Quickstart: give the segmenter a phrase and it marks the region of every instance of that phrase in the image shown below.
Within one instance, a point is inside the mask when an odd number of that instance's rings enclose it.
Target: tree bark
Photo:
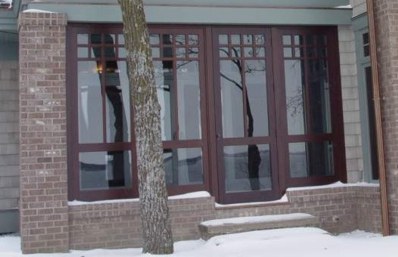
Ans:
[[[143,249],[143,253],[160,254],[169,254],[173,252],[173,241],[167,201],[168,197],[166,187],[161,134],[160,111],[160,106],[157,99],[156,86],[154,75],[154,67],[152,62],[151,51],[149,44],[149,35],[146,23],[142,0],[118,0],[121,8],[123,18],[125,42],[125,46],[128,53],[127,60],[129,84],[130,84],[130,96],[134,114],[137,157],[138,178],[142,225],[144,242]]]

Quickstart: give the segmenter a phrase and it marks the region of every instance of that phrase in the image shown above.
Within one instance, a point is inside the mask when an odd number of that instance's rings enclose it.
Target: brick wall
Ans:
[[[18,212],[19,190],[19,130],[18,113],[19,107],[18,100],[19,96],[18,85],[18,61],[6,60],[1,59],[0,62],[0,221],[0,233],[14,232],[18,231]]]
[[[378,61],[381,95],[382,117],[384,137],[385,160],[386,164],[387,180],[389,200],[389,205],[390,225],[392,233],[398,234],[398,138],[397,134],[398,124],[398,45],[398,22],[398,2],[395,0],[378,0],[374,1],[376,25],[376,34],[378,54]]]
[[[141,224],[139,205],[139,201],[127,201],[125,202],[111,202],[95,204],[95,203],[79,205],[72,204],[69,208],[70,226],[70,249],[77,249],[110,248],[142,247]],[[202,221],[215,218],[214,205],[214,197],[205,197],[203,198],[198,198],[171,200],[169,202],[170,214],[173,232],[173,236],[175,241],[190,239],[195,239],[199,238],[198,224]]]
[[[170,213],[172,224],[173,234],[175,241],[183,240],[198,239],[199,235],[198,225],[201,221],[222,218],[291,213],[301,212],[311,214],[319,218],[321,228],[333,233],[347,232],[359,229],[375,232],[381,232],[381,223],[379,193],[379,188],[375,186],[353,186],[331,187],[326,186],[315,189],[294,189],[287,192],[288,202],[221,205],[215,205],[214,198],[209,197],[186,199],[175,199],[169,201]],[[130,200],[100,203],[78,203],[72,202],[69,207],[70,227],[70,249],[78,249],[138,247],[142,244],[141,232],[141,225],[138,201]]]
[[[22,247],[23,253],[50,252],[63,252],[69,250],[69,243],[67,193],[66,144],[66,118],[65,83],[65,36],[66,16],[62,14],[50,13],[21,13],[19,18],[20,94],[20,169],[21,199],[20,206]]]
[[[341,80],[343,104],[344,126],[346,153],[347,175],[348,182],[353,183],[363,181],[363,164],[362,153],[361,130],[358,89],[355,46],[355,37],[353,32],[351,26],[339,26],[338,31],[340,56]]]
[[[351,231],[358,229],[375,232],[381,232],[381,222],[380,209],[372,209],[365,212],[366,208],[377,208],[380,204],[378,187],[368,186],[364,187],[358,186],[348,186],[344,187],[319,187],[319,189],[292,189],[287,191],[288,202],[281,204],[261,204],[250,206],[242,206],[238,208],[226,206],[217,208],[217,217],[222,218],[237,217],[255,215],[264,215],[294,213],[298,212],[311,214],[319,218],[321,228],[333,233],[338,233]]]

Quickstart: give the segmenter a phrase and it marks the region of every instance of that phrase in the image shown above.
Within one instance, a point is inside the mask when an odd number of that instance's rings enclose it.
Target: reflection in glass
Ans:
[[[285,72],[285,79],[286,101],[287,112],[288,130],[289,135],[301,134],[305,134],[305,129],[304,102],[305,73],[304,70],[304,62],[300,60],[284,60]]]
[[[245,73],[247,96],[247,100],[246,123],[248,127],[248,137],[264,136],[268,136],[268,120],[267,103],[266,80],[266,66],[265,61],[261,60],[247,60],[245,63]]]
[[[106,106],[107,142],[126,142],[130,141],[130,114],[129,85],[127,75],[126,62],[107,61],[106,64],[105,82],[106,102]]]
[[[80,183],[80,189],[82,190],[115,188],[120,187],[126,188],[131,187],[131,155],[129,151],[118,151],[106,152],[100,151],[102,152],[81,152],[79,155]]]
[[[228,35],[224,34],[218,36],[219,38],[219,44],[222,45],[227,45],[228,43]]]
[[[78,116],[79,138],[79,143],[99,143],[103,142],[103,128],[102,105],[102,101],[100,77],[98,75],[98,69],[96,61],[79,61],[77,69],[78,73]]]
[[[289,152],[290,176],[293,178],[299,178],[317,176],[333,176],[333,147],[331,143],[327,142],[318,143],[316,142],[306,143],[289,143]]]
[[[203,163],[202,150],[199,148],[180,148],[178,149],[164,149],[164,162],[166,174],[166,181],[168,185],[182,185],[203,184]]]
[[[87,45],[88,43],[88,34],[77,34],[77,44],[82,44]]]
[[[222,116],[223,130],[223,138],[239,137],[244,137],[243,101],[242,78],[241,73],[236,63],[231,60],[221,60],[220,63],[221,89]]]
[[[199,69],[199,61],[178,61],[177,64],[177,81],[178,109],[179,139],[183,140],[186,139],[201,139],[200,104],[200,92]]]
[[[272,187],[271,173],[270,152],[269,145],[256,145],[258,146],[248,145],[243,145],[239,146],[224,146],[224,158],[225,184],[226,192],[244,192],[262,190],[270,190]],[[250,158],[249,156],[252,151],[256,152],[256,158]],[[258,148],[254,149],[254,147]]]
[[[171,102],[172,88],[174,84],[173,71],[173,61],[154,61],[155,73],[155,77],[157,92],[158,100],[161,107],[161,114],[162,140],[172,140],[172,115],[171,108],[172,110]]]
[[[308,87],[309,93],[309,102],[311,111],[309,116],[310,128],[311,132],[316,133],[329,133],[332,131],[331,120],[330,99],[330,95],[328,79],[327,65],[325,60],[321,59],[316,59],[314,60],[308,60],[309,72],[309,83]]]

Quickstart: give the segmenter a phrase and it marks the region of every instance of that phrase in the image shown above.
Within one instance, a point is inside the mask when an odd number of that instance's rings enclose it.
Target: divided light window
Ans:
[[[161,118],[164,164],[169,195],[197,191],[209,191],[220,202],[227,203],[278,199],[291,186],[323,184],[345,179],[344,139],[337,41],[337,31],[335,27],[270,27],[170,26],[150,26],[150,43],[154,64],[157,93],[161,109]],[[134,133],[134,114],[130,108],[129,88],[127,72],[125,44],[121,25],[103,25],[71,24],[68,28],[67,54],[68,145],[69,199],[94,200],[138,197]]]

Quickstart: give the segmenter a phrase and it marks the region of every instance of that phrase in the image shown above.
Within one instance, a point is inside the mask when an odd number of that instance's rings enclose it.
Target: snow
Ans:
[[[178,195],[172,196],[169,197],[169,201],[171,199],[183,199],[198,198],[202,198],[209,197],[211,196],[209,192],[205,191],[197,191],[199,192],[195,192]]]
[[[243,207],[243,206],[246,207],[262,205],[271,205],[283,203],[288,203],[288,198],[286,194],[279,199],[280,200],[261,202],[253,202],[245,203],[227,204],[221,204],[217,203],[214,205],[218,208]]]
[[[221,256],[236,257],[262,257],[266,256],[291,257],[334,257],[339,256],[346,257],[350,256],[357,257],[396,257],[398,254],[398,236],[382,237],[378,234],[367,233],[362,231],[356,231],[351,233],[334,236],[321,229],[315,228],[293,228],[289,229],[281,229],[240,233],[214,237],[207,241],[200,240],[175,242],[175,253],[171,255],[155,255],[153,256],[186,257],[217,257]],[[153,255],[147,254],[142,254],[140,248],[110,250],[99,249],[87,251],[71,251],[70,253],[58,254],[46,254],[22,255],[20,248],[20,238],[16,236],[4,236],[0,238],[0,256],[9,257],[96,257],[148,257]]]
[[[267,222],[284,221],[299,219],[304,219],[313,217],[312,215],[303,213],[295,213],[291,214],[269,215],[261,216],[239,217],[233,218],[219,219],[206,221],[201,223],[202,225],[209,226],[217,226],[231,224],[247,224]]]
[[[68,203],[69,207],[70,206],[89,205],[102,204],[125,203],[132,202],[138,202],[139,200],[138,198],[135,198],[131,199],[123,199],[111,200],[93,201],[89,202],[76,200],[70,201]],[[178,195],[168,197],[169,200],[184,199],[197,198],[210,197],[209,193],[205,191],[197,191],[199,192],[195,192]]]
[[[357,183],[350,183],[346,184],[339,181],[334,183],[326,185],[318,186],[299,187],[289,188],[287,190],[288,192],[291,191],[310,190],[323,189],[333,188],[352,187],[360,187],[379,187],[379,184],[377,183],[367,183],[363,182]]]
[[[22,12],[24,13],[55,13],[53,12],[44,10],[36,9],[27,9]]]

